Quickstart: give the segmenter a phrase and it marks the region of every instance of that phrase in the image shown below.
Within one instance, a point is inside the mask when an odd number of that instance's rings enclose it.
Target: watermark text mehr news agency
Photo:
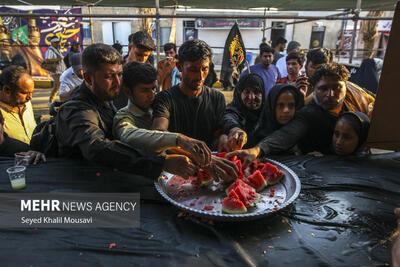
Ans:
[[[136,202],[122,201],[123,202],[114,201],[94,202],[86,201],[82,202],[76,201],[61,202],[58,200],[39,200],[21,200],[21,211],[35,211],[39,212],[50,211],[66,211],[75,212],[84,211],[115,212],[127,212],[135,210]]]

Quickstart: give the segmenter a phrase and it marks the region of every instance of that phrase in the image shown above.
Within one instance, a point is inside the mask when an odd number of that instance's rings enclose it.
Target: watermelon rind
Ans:
[[[247,213],[247,209],[243,203],[243,201],[242,203],[234,190],[231,190],[231,191],[227,197],[222,201],[222,212],[224,212],[230,214],[242,214]],[[238,206],[234,209],[232,208],[228,208],[227,205],[234,206],[234,205]],[[231,203],[226,203],[229,202]]]
[[[266,180],[264,179],[263,175],[261,175],[260,171],[256,170],[251,176],[248,177],[243,181],[252,187],[257,191],[255,192],[260,192],[262,190],[268,185]],[[258,172],[260,173],[260,177],[264,180],[261,183],[261,185],[257,187],[257,185],[252,181],[252,177],[253,179],[255,173],[256,173]]]
[[[274,181],[270,181],[269,179],[266,179],[268,185],[274,185],[281,181],[284,176],[284,173],[282,173],[282,174],[278,179]]]
[[[208,185],[215,179],[211,176],[206,172],[203,169],[199,168],[198,168],[198,179],[200,183],[200,186],[203,187]],[[201,178],[205,178],[207,175],[209,178],[208,180],[204,180]]]
[[[230,210],[223,207],[222,210],[224,212],[230,214],[243,214],[247,213],[247,209],[242,202],[244,209],[240,210]]]
[[[275,164],[266,163],[264,167],[260,172],[263,174],[264,178],[267,182],[268,185],[273,185],[277,184],[283,177],[284,175]],[[275,178],[277,174],[280,174],[280,176],[276,178]]]
[[[235,191],[239,198],[246,207],[256,206],[254,205],[259,201],[260,197],[260,194],[257,193],[252,190],[251,191],[254,195],[255,193],[256,199],[250,200],[247,197],[245,200],[243,198],[246,196],[242,194],[246,194],[247,193],[246,190],[250,191],[251,190],[240,185],[235,188]],[[247,201],[244,201],[247,200],[249,201],[249,204],[247,204]]]

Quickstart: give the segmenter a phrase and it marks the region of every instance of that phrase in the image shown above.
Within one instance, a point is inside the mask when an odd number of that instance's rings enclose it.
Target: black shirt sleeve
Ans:
[[[153,106],[153,118],[163,117],[168,119],[170,118],[171,106],[170,95],[165,91],[158,93],[155,98]]]
[[[263,139],[258,145],[261,149],[264,155],[268,155],[281,153],[287,151],[298,143],[299,140],[303,138],[307,134],[309,127],[307,120],[301,115],[295,117],[292,121],[278,130],[272,133]]]
[[[226,104],[225,99],[223,94],[219,92],[216,92],[218,96],[217,101],[217,105],[215,109],[215,114],[217,117],[217,129],[215,130],[222,130],[223,128],[223,115],[225,111],[226,107]]]
[[[14,154],[20,152],[25,152],[29,150],[29,148],[28,144],[25,143],[15,139],[11,138],[5,133],[4,134],[4,140],[2,144],[0,144],[0,156],[14,157]]]
[[[228,105],[223,115],[223,127],[222,127],[224,135],[225,134],[229,134],[229,131],[233,128],[238,127],[242,129],[243,129],[242,122],[241,124],[241,119],[238,113],[237,109],[229,105]]]
[[[79,148],[83,157],[93,162],[104,165],[113,167],[123,171],[154,178],[158,177],[161,173],[165,158],[151,153],[146,154],[127,145],[117,140],[111,140],[105,137],[104,131],[100,127],[101,124],[99,120],[98,112],[92,109],[73,106],[65,106],[60,109],[57,118],[57,138],[58,142],[65,146],[75,147]]]

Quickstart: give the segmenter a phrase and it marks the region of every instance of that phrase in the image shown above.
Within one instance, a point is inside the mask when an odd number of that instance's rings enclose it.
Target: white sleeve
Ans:
[[[58,55],[49,47],[46,52],[45,55],[45,59],[54,59],[58,58]]]
[[[60,85],[59,91],[59,95],[60,95],[70,92],[72,90],[71,85],[65,82],[61,82]]]

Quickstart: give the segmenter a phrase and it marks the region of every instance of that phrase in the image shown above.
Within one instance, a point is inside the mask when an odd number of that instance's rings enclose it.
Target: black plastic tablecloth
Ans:
[[[181,212],[162,199],[155,190],[152,180],[93,165],[82,160],[60,159],[49,159],[48,163],[27,167],[27,187],[22,192],[141,192],[141,228],[83,229],[64,229],[26,228],[0,229],[0,261],[2,266],[167,266],[187,265],[204,266],[212,265],[225,266],[248,265],[277,266],[378,266],[390,262],[390,244],[387,240],[395,230],[396,220],[393,214],[393,208],[400,205],[400,153],[391,153],[364,158],[327,156],[316,158],[310,156],[288,157],[278,159],[296,172],[303,184],[299,198],[288,208],[266,218],[241,223],[211,222],[189,216],[176,216]],[[0,162],[0,192],[12,192],[5,169],[13,164],[13,160],[4,158]],[[116,243],[115,247],[109,248],[110,243]]]

